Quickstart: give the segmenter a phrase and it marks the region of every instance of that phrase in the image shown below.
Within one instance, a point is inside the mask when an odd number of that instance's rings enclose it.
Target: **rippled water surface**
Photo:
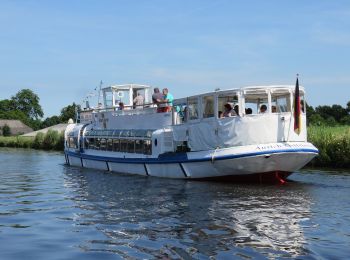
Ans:
[[[305,171],[291,175],[288,185],[247,185],[219,182],[174,180],[157,178],[123,175],[65,166],[63,154],[37,151],[9,149],[0,149],[0,259],[150,259],[154,258],[173,259],[202,259],[215,258],[219,259],[286,258],[313,259],[350,259],[350,172],[338,172]]]

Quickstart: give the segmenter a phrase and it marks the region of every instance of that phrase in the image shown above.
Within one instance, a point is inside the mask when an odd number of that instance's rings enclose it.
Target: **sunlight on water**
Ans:
[[[157,178],[113,174],[104,172],[63,166],[64,158],[62,154],[10,149],[1,149],[0,188],[0,259],[73,259],[158,258],[185,259],[191,258],[204,259],[211,257],[232,259],[269,258],[347,258],[349,254],[348,248],[350,244],[350,200],[348,193],[350,186],[350,174],[345,172],[334,173],[315,171],[306,171],[292,175],[287,185],[247,185],[219,182],[174,180]]]

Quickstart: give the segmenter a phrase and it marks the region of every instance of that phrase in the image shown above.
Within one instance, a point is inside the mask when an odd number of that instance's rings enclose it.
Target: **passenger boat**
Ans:
[[[296,85],[260,86],[253,86],[221,90],[175,99],[169,112],[160,112],[159,106],[152,103],[152,87],[145,85],[128,84],[124,85],[114,85],[101,89],[104,103],[95,108],[86,108],[79,111],[78,122],[69,124],[65,132],[65,158],[68,165],[112,171],[111,172],[184,179],[224,178],[236,180],[266,182],[275,181],[284,182],[289,175],[303,167],[318,154],[318,149],[307,141],[305,94],[304,88],[298,84],[298,79]],[[134,107],[133,101],[138,92],[145,97],[143,106]],[[124,103],[123,111],[117,108],[120,102]]]

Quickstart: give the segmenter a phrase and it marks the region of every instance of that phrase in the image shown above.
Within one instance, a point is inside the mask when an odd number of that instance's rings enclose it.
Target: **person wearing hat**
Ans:
[[[225,111],[223,113],[223,117],[226,117],[237,116],[237,114],[234,110],[233,108],[233,104],[228,102],[224,105]]]

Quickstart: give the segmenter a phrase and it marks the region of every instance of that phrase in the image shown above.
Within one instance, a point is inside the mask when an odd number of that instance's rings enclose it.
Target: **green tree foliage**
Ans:
[[[28,89],[22,89],[22,90],[18,92],[15,96],[11,97],[14,105],[14,109],[22,111],[29,119],[35,119],[42,118],[44,114],[41,106],[39,103],[40,99],[32,90]]]
[[[14,100],[10,100],[6,99],[4,100],[0,100],[0,112],[7,112],[15,110],[15,105],[13,101]]]
[[[2,135],[5,136],[10,136],[11,135],[11,131],[10,127],[6,124],[2,127]]]
[[[61,122],[66,123],[67,123],[69,119],[73,119],[73,121],[76,117],[76,111],[80,111],[80,106],[74,103],[71,105],[69,105],[65,107],[61,110],[60,118]]]
[[[307,118],[308,124],[315,125],[326,125],[330,126],[341,125],[350,125],[350,101],[349,101],[346,108],[343,107],[339,105],[325,106],[327,105],[321,106],[319,106],[314,109],[312,106],[306,106],[307,108]]]
[[[59,116],[51,116],[53,117],[48,117],[42,122],[41,127],[41,128],[45,128],[48,127],[61,123],[61,120]]]

